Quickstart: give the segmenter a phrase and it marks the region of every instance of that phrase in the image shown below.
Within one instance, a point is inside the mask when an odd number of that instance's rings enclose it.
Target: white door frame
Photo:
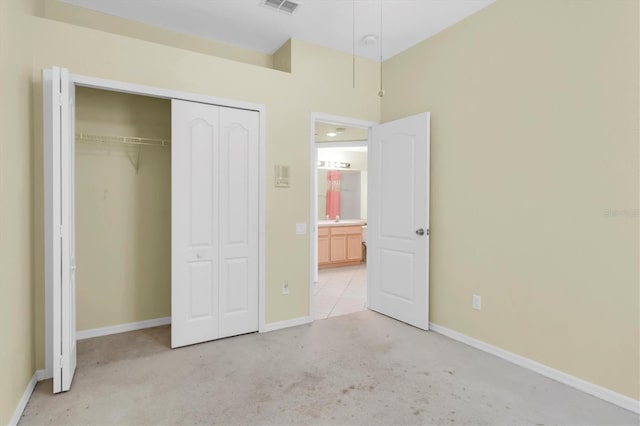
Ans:
[[[266,142],[266,109],[264,105],[245,102],[199,94],[131,83],[79,75],[71,74],[70,81],[77,86],[166,99],[176,99],[234,108],[257,111],[259,115],[259,218],[259,300],[258,304],[259,316],[259,332],[267,331],[265,324],[266,319],[265,310],[265,228],[266,221],[265,214],[265,204],[266,154],[265,150]],[[51,307],[53,306],[52,291],[46,286],[45,292],[45,372],[38,380],[53,378],[53,357],[52,336],[54,320]],[[45,283],[52,282],[45,277]],[[45,143],[48,135],[44,135]],[[51,219],[45,218],[45,223]],[[45,186],[45,198],[47,191]],[[45,235],[45,240],[49,237]]]
[[[334,123],[349,127],[368,128],[368,136],[367,140],[369,140],[371,135],[371,127],[380,123],[371,121],[363,120],[317,112],[311,112],[310,117],[310,216],[309,221],[310,227],[310,270],[309,293],[309,316],[312,322],[315,318],[314,307],[314,287],[317,280],[318,265],[317,256],[317,229],[318,225],[317,210],[317,148],[319,144],[325,147],[337,147],[339,143],[328,143],[316,144],[315,139],[315,124],[317,121]],[[362,141],[349,143],[349,142],[340,143],[340,146],[362,146]]]

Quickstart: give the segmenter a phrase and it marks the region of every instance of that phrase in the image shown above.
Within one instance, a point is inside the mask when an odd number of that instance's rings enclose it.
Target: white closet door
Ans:
[[[258,113],[189,102],[172,100],[172,348],[258,330],[258,140]]]
[[[53,389],[54,393],[66,391],[70,389],[76,366],[76,356],[75,279],[75,223],[74,210],[75,178],[74,173],[75,145],[74,141],[75,123],[75,87],[70,78],[68,70],[56,67],[43,71],[44,167],[45,209],[45,275],[47,290],[52,292],[52,347]]]
[[[259,112],[228,108],[220,108],[220,160],[219,164],[220,176],[220,300],[220,338],[258,330],[258,237],[259,225],[258,220],[259,202],[258,177],[259,165],[259,116]]]
[[[75,240],[75,85],[71,83],[68,70],[62,69],[62,79],[63,95],[69,100],[63,107],[63,119],[67,121],[62,126],[62,199],[63,243],[62,252],[63,256],[62,277],[62,350],[63,363],[62,386],[63,391],[69,390],[75,372],[77,360],[76,339],[76,263]]]
[[[211,105],[172,100],[172,348],[215,339],[219,336],[218,282],[217,271],[219,267],[216,241],[219,237],[217,204],[218,188],[215,175],[217,171],[219,123],[219,108]]]

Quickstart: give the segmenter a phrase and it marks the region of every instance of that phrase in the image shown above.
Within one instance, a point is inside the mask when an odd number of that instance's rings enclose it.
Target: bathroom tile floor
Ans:
[[[366,310],[366,300],[367,296],[366,281],[366,264],[362,263],[361,265],[324,269],[320,269],[318,275],[318,281],[314,290],[315,302],[314,316],[316,320],[343,315]]]

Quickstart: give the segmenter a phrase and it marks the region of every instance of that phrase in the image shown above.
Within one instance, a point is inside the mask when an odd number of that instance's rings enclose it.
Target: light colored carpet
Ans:
[[[77,370],[71,391],[55,396],[51,394],[51,381],[39,382],[19,424],[337,424],[433,424],[458,425],[573,424],[638,424],[638,415],[432,332],[425,332],[370,311],[365,311],[275,332],[240,336],[174,350],[169,349],[170,330],[168,326],[79,341]]]

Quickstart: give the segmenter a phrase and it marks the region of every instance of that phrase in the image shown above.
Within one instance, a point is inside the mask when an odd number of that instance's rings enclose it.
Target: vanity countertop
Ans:
[[[358,219],[354,220],[340,220],[337,222],[334,220],[318,220],[318,227],[325,227],[348,226],[362,226],[367,224],[367,221],[362,219]]]

